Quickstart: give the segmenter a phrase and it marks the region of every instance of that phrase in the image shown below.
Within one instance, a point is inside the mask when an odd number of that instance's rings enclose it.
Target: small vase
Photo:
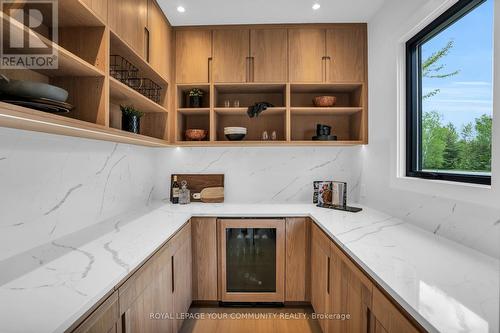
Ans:
[[[202,97],[200,96],[189,96],[189,104],[191,108],[200,108],[202,103]]]
[[[136,116],[128,116],[122,115],[122,130],[138,134],[140,133],[140,118]]]

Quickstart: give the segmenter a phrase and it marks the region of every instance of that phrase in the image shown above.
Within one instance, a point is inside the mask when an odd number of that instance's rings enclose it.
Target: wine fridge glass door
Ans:
[[[274,228],[228,228],[225,230],[226,244],[226,288],[227,292],[272,293],[276,292],[276,260],[277,230]]]

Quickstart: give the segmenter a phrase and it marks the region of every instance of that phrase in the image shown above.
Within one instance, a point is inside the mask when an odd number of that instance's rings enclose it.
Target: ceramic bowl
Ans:
[[[201,141],[205,139],[207,135],[207,131],[203,129],[187,129],[185,133],[186,140],[191,141]]]
[[[334,96],[318,96],[313,99],[313,102],[316,107],[330,107],[334,106],[337,100],[338,99]]]
[[[226,138],[230,141],[240,141],[244,139],[246,135],[247,134],[225,134]]]

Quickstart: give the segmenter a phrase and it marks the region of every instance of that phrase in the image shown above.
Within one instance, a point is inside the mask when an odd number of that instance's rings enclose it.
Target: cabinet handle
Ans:
[[[329,256],[327,259],[327,293],[330,294],[330,272],[331,260]]]
[[[171,256],[171,289],[173,294],[175,290],[175,284],[174,277],[175,279],[174,268],[174,256]]]
[[[209,57],[207,62],[208,70],[208,75],[207,82],[211,82],[212,72],[212,59],[213,61],[212,57]]]
[[[127,313],[129,310],[125,311],[127,312],[122,313],[121,318],[121,333],[125,333],[129,331],[128,327],[130,326],[128,320],[129,316],[128,318]]]

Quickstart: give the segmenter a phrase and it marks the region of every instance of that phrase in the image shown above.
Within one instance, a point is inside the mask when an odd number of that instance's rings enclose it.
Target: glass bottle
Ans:
[[[179,185],[177,181],[177,177],[175,174],[173,177],[173,180],[171,188],[171,202],[174,204],[178,204],[179,202],[179,192],[180,190]]]
[[[181,188],[179,192],[179,204],[189,204],[190,202],[190,191],[191,190],[187,189],[187,183],[185,180],[181,182]]]

